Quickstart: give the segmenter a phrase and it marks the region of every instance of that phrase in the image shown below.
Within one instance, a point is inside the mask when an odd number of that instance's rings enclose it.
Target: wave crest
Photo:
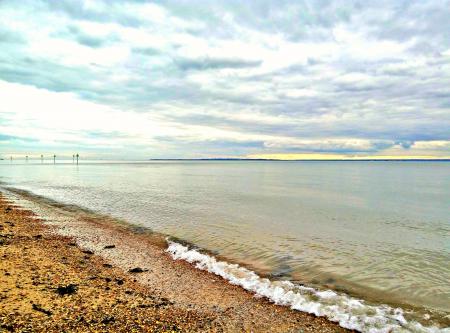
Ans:
[[[260,297],[265,297],[279,305],[288,306],[293,309],[325,317],[330,320],[338,323],[342,327],[363,332],[377,333],[404,332],[431,333],[450,333],[450,328],[426,327],[416,321],[409,321],[405,319],[403,310],[399,308],[393,308],[387,305],[370,305],[361,300],[329,290],[320,291],[313,288],[294,284],[289,281],[273,281],[259,276],[254,272],[238,265],[216,260],[214,257],[204,254],[196,250],[175,242],[167,240],[168,244],[167,252],[171,254],[173,260],[184,260],[195,265],[196,268],[207,271],[220,276],[232,284],[240,286]]]

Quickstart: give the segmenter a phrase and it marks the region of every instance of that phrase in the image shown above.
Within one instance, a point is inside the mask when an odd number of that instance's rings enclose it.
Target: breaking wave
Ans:
[[[409,321],[405,318],[403,310],[386,305],[371,305],[361,300],[330,290],[320,291],[310,287],[295,284],[289,281],[273,281],[259,276],[254,272],[238,265],[217,260],[213,257],[167,239],[168,245],[167,251],[174,260],[184,260],[195,265],[196,268],[207,271],[220,276],[232,284],[240,286],[260,297],[265,297],[279,305],[288,306],[293,309],[325,317],[345,328],[357,330],[363,332],[377,333],[404,332],[431,333],[450,333],[450,328],[440,328],[435,326],[427,327],[415,321]]]

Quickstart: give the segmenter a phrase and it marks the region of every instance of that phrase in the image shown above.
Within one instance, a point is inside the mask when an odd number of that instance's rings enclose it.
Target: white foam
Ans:
[[[379,333],[397,332],[444,333],[450,333],[450,328],[426,327],[417,322],[405,320],[403,309],[383,305],[377,306],[367,304],[362,300],[356,299],[344,294],[339,294],[331,290],[319,291],[313,288],[293,284],[288,281],[273,281],[259,276],[254,272],[238,265],[216,260],[215,258],[172,241],[168,240],[168,247],[166,251],[170,253],[175,260],[184,260],[195,265],[196,268],[213,273],[227,280],[232,284],[238,285],[260,297],[265,297],[277,304],[287,306],[293,309],[313,314],[317,316],[323,316],[345,328],[357,330],[362,332]]]

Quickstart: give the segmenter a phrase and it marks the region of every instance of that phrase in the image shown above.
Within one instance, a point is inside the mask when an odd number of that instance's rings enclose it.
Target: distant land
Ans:
[[[430,161],[449,162],[450,160],[449,158],[433,158],[415,159],[399,158],[395,159],[385,158],[387,159],[370,158],[364,159],[366,158],[352,159],[351,158],[345,159],[291,159],[287,160],[281,159],[274,159],[252,158],[152,158],[148,161],[280,161],[278,162],[287,161],[307,161],[305,162],[314,161],[341,161],[345,162],[364,161],[395,161],[402,162],[425,161]]]

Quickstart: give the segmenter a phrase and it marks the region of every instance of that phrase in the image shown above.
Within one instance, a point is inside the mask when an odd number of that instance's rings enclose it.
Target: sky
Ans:
[[[264,1],[136,1],[0,0],[0,158],[46,155],[70,156],[78,152],[83,158],[120,159],[236,157],[293,159],[300,158],[450,158],[450,1],[324,1]]]

